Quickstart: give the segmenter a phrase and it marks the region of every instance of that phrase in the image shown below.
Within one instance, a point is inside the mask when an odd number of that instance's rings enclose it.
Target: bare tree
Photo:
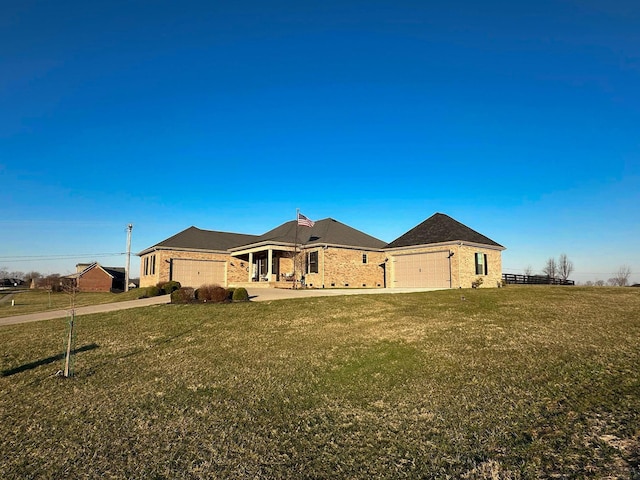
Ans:
[[[560,255],[557,266],[558,274],[560,278],[564,281],[566,281],[572,272],[574,268],[573,263],[568,257],[565,253]]]
[[[604,280],[599,279],[595,281],[595,285],[601,287],[605,285],[605,284]]]
[[[543,274],[544,274],[551,278],[555,278],[557,274],[558,268],[556,261],[554,258],[549,258],[546,262],[546,263],[542,270]]]
[[[25,274],[25,282],[30,283],[34,280],[38,281],[37,280],[42,277],[42,273],[35,271],[30,271]]]
[[[584,285],[587,286],[594,286],[594,282],[590,280],[589,280],[587,281],[586,281]]]
[[[528,265],[524,270],[524,275],[529,276],[531,276],[533,273],[533,269],[531,265]]]
[[[631,276],[631,268],[627,265],[622,265],[619,269],[609,281],[612,285],[617,286],[624,286],[628,285],[630,274]]]
[[[66,334],[67,342],[64,359],[64,365],[62,373],[64,377],[72,377],[74,374],[75,352],[75,340],[76,336],[75,329],[75,318],[76,296],[80,290],[78,284],[77,279],[73,278],[72,279],[66,278],[61,284],[63,291],[69,294],[71,311]]]

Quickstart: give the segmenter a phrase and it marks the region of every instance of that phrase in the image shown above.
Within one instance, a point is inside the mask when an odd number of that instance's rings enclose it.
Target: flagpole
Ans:
[[[297,289],[297,278],[296,271],[297,249],[297,244],[298,228],[299,212],[299,208],[296,208],[296,218],[295,223],[296,227],[295,231],[294,248],[294,256],[293,260],[294,266],[294,289]]]

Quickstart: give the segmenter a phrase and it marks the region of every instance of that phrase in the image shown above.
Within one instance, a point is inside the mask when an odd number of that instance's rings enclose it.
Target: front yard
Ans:
[[[10,478],[639,478],[640,472],[640,291],[621,288],[511,287],[501,289],[451,290],[414,294],[331,297],[243,304],[203,305],[165,305],[78,318],[75,378],[58,378],[65,335],[65,319],[1,327],[2,357],[0,383],[0,478]]]

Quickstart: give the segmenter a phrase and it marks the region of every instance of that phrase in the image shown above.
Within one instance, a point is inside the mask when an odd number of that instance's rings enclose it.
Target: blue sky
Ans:
[[[575,280],[606,279],[623,264],[631,266],[634,282],[640,280],[640,4],[633,1],[582,0],[521,2],[493,1],[190,1],[3,1],[0,34],[0,269],[69,274],[78,262],[97,260],[108,266],[125,265],[126,225],[133,222],[132,251],[138,252],[192,225],[207,229],[259,234],[295,217],[296,207],[312,219],[331,217],[389,242],[436,212],[446,213],[507,247],[503,255],[503,271],[517,274],[530,264],[538,272],[547,258],[566,253],[575,263]],[[132,258],[132,273],[139,272],[138,258]]]

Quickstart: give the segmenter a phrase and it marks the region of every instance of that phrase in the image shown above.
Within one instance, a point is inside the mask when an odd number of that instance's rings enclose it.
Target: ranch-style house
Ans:
[[[205,284],[216,284],[227,287],[244,287],[287,288],[303,285],[309,288],[390,288],[414,287],[437,288],[469,288],[480,279],[482,288],[500,286],[502,273],[501,252],[506,248],[445,214],[436,213],[392,242],[387,243],[331,218],[316,221],[312,227],[300,226],[296,220],[289,221],[261,235],[252,235],[199,229],[193,226],[138,253],[141,258],[140,286],[145,287],[172,280],[178,281],[184,286],[197,288]]]

